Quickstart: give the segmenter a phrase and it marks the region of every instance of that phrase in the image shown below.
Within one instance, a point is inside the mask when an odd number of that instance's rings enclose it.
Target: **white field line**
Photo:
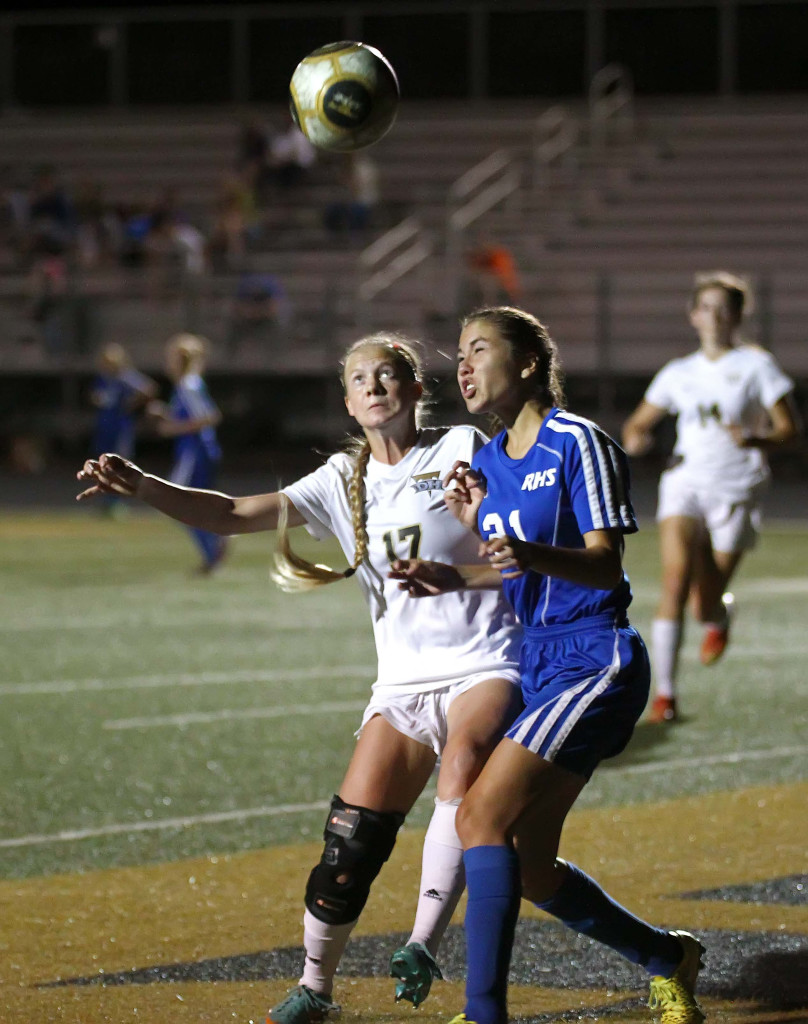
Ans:
[[[305,681],[318,679],[327,680],[350,678],[371,679],[375,677],[375,667],[371,665],[342,665],[329,668],[263,670],[259,669],[224,672],[201,671],[197,673],[164,674],[107,679],[100,678],[68,679],[12,684],[0,684],[0,696],[62,695],[72,693],[151,689],[175,686],[182,687]],[[808,645],[784,644],[770,646],[738,643],[732,642],[728,649],[728,656],[754,656],[760,658],[784,659],[808,655]],[[686,661],[697,661],[699,652],[684,649],[680,657]]]
[[[626,775],[652,773],[659,771],[677,770],[689,767],[699,767],[718,764],[739,764],[749,761],[756,761],[781,757],[800,756],[808,752],[808,746],[784,747],[711,755],[698,758],[690,758],[672,759],[667,761],[620,767],[611,770],[606,766],[606,771],[610,774]]]
[[[244,608],[214,609],[189,609],[181,614],[161,613],[158,605],[149,612],[124,609],[120,612],[101,614],[88,613],[83,615],[57,614],[43,616],[32,613],[20,613],[17,607],[4,613],[0,619],[0,633],[60,632],[73,631],[114,630],[128,631],[147,627],[166,631],[193,627],[220,626],[272,628],[276,633],[311,631],[312,623],[299,618],[287,618],[271,617],[264,609]],[[345,628],[338,620],[325,619],[316,626],[320,630]]]
[[[102,679],[59,680],[0,685],[0,696],[64,694],[76,692],[150,689],[177,686],[182,687],[252,683],[290,682],[317,679],[329,680],[338,678],[359,677],[363,679],[375,677],[374,667],[366,665],[341,665],[330,668],[264,670],[259,669],[224,672],[201,671],[197,673],[154,675],[127,677],[118,680]]]
[[[275,817],[280,815],[325,810],[330,804],[324,800],[307,804],[291,804],[267,806],[193,816],[115,824],[78,830],[65,830],[49,834],[36,834],[0,840],[0,848],[13,848],[79,840],[104,836],[173,829],[224,822],[241,821],[261,817]],[[678,769],[699,768],[708,764],[739,764],[746,761],[783,757],[802,756],[808,751],[808,747],[800,746],[713,755],[702,758],[669,760],[652,764],[628,766],[610,770],[608,775],[660,772]]]
[[[746,581],[741,581],[731,584],[731,589],[741,605],[745,598],[801,596],[808,593],[808,577],[768,577]],[[656,600],[659,595],[659,587],[646,582],[636,583],[632,580],[632,593],[637,600]],[[631,575],[629,570],[629,579]]]
[[[251,818],[280,816],[284,814],[303,813],[313,811],[326,810],[331,804],[327,801],[319,801],[307,804],[292,804],[268,806],[193,816],[115,824],[93,828],[60,831],[56,833],[24,836],[15,838],[0,840],[0,848],[8,848],[41,845],[56,842],[65,842],[105,836],[184,828],[202,824],[213,824],[234,821],[243,821]]]
[[[37,614],[34,609],[22,611],[18,604],[0,609],[0,632],[24,633],[38,631],[63,631],[119,628],[129,630],[146,626],[163,629],[210,625],[257,626],[271,625],[273,629],[295,632],[311,629],[311,622],[302,622],[299,618],[271,619],[264,608],[245,607],[212,610],[205,607],[189,608],[181,613],[167,612],[158,606],[135,611],[128,609],[76,615],[72,607],[68,613]],[[741,602],[746,597],[777,597],[800,596],[808,593],[808,577],[764,577],[736,583],[732,589]],[[633,589],[636,598],[642,600],[656,599],[660,590],[655,585],[634,582]],[[330,623],[333,629],[340,628],[337,621]]]
[[[284,718],[301,715],[362,711],[367,705],[367,700],[360,701],[328,702],[314,704],[236,709],[223,709],[213,712],[194,712],[157,716],[107,720],[103,722],[103,728],[109,730],[123,730],[164,726],[180,726],[238,720]]]

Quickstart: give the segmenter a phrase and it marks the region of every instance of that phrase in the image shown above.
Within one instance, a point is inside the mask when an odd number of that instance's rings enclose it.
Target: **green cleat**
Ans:
[[[477,1023],[471,1020],[466,1017],[465,1013],[460,1013],[453,1018],[447,1024],[475,1024]]]
[[[695,991],[698,974],[703,965],[701,957],[706,950],[693,935],[684,931],[672,931],[671,934],[679,940],[683,948],[683,956],[679,966],[672,976],[667,978],[659,976],[651,978],[649,1007],[658,1013],[661,1024],[701,1024],[705,1020],[705,1016],[695,999]]]
[[[390,976],[399,979],[395,989],[395,1002],[403,999],[412,1002],[416,1008],[427,998],[434,978],[442,980],[443,976],[432,955],[424,945],[418,942],[413,942],[395,951],[390,959]]]
[[[339,1014],[341,1007],[333,1003],[330,997],[316,993],[305,985],[300,985],[290,991],[288,995],[276,1006],[269,1010],[266,1019],[266,1024],[321,1024],[330,1013]]]

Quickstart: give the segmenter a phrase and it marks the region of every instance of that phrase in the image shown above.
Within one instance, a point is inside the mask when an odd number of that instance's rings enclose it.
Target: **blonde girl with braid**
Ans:
[[[146,473],[115,454],[87,462],[77,477],[90,484],[78,499],[109,492],[134,496],[181,522],[225,535],[266,530],[279,531],[274,577],[284,589],[293,591],[355,578],[369,606],[378,659],[377,677],[357,734],[357,744],[327,818],[323,856],[309,875],[305,896],[304,929],[305,958],[300,982],[266,1017],[273,1024],[317,1024],[337,1009],[332,996],[334,974],[375,878],[393,849],[398,830],[439,762],[435,808],[425,839],[420,891],[411,939],[390,957],[396,997],[420,1005],[439,973],[437,949],[464,887],[462,848],[455,829],[456,809],[495,745],[520,708],[518,660],[521,632],[502,596],[495,590],[452,592],[428,602],[411,601],[390,576],[392,565],[403,558],[422,558],[458,564],[478,561],[477,540],[445,507],[442,481],[458,461],[470,462],[488,438],[473,426],[423,427],[419,416],[424,390],[415,346],[400,336],[384,333],[362,338],[349,348],[341,365],[346,407],[362,431],[354,441],[314,471],[278,492],[241,497],[179,487]],[[286,531],[302,525],[316,538],[337,537],[346,558],[345,569],[311,564],[294,554]]]

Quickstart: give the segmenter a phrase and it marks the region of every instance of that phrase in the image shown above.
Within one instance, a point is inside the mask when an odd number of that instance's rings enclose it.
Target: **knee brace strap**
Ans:
[[[393,850],[398,830],[405,819],[403,814],[392,812],[376,812],[362,807],[350,805],[334,796],[324,832],[325,847],[320,861],[310,874],[306,891],[306,907],[318,919],[330,924],[345,924],[355,921],[361,913],[367,900],[371,885]]]

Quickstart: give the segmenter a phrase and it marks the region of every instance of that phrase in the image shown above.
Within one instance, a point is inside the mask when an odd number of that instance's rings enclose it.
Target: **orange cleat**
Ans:
[[[675,698],[660,695],[654,698],[648,716],[648,721],[653,724],[670,723],[677,721],[678,717]]]
[[[703,665],[708,666],[714,664],[723,654],[728,644],[734,597],[728,593],[723,595],[722,602],[725,612],[725,621],[722,627],[710,626],[705,631],[700,650],[700,660]]]
[[[721,657],[725,650],[728,642],[729,632],[728,627],[722,628],[709,627],[705,632],[700,650],[700,660],[703,665],[708,666],[714,664]]]

